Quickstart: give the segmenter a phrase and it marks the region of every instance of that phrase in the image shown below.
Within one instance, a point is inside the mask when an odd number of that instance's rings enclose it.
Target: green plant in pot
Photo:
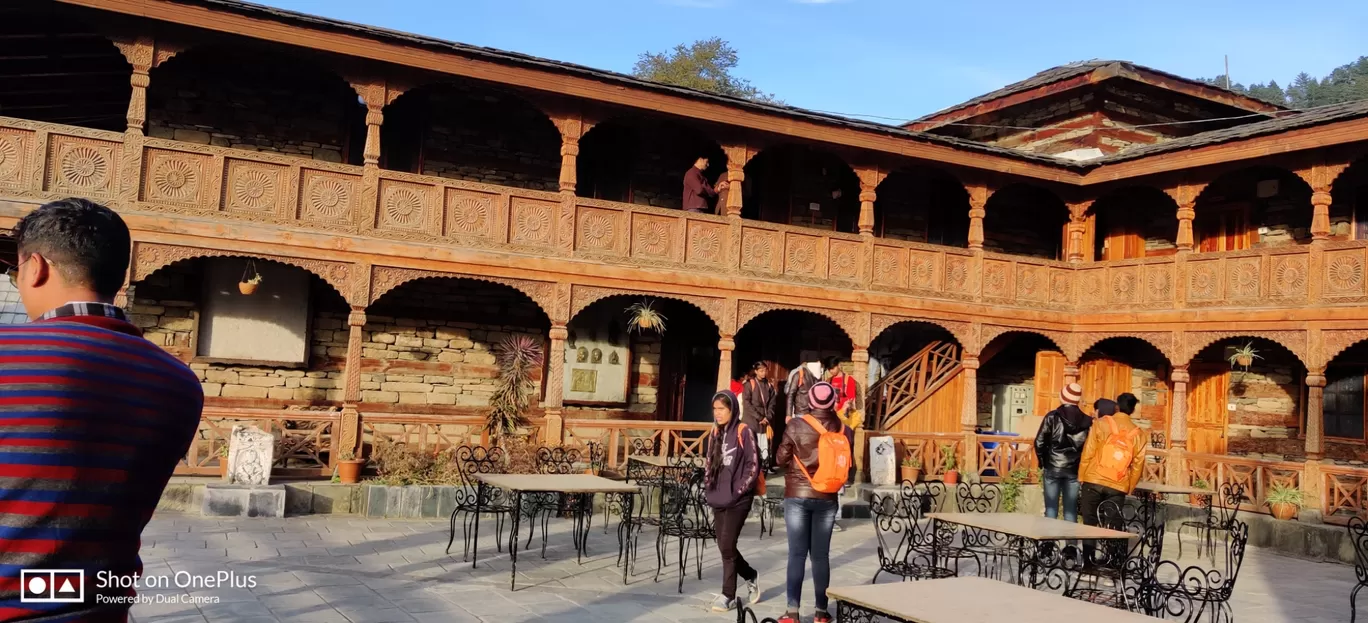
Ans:
[[[1295,518],[1300,510],[1304,505],[1304,493],[1299,489],[1278,484],[1274,484],[1266,497],[1265,501],[1274,517],[1281,520],[1289,520]]]
[[[921,460],[916,456],[908,455],[903,458],[900,467],[901,480],[910,483],[915,483],[919,480],[922,466]]]
[[[956,468],[956,462],[955,449],[953,445],[946,445],[941,447],[942,461],[944,468],[943,480],[945,484],[958,484],[959,478],[959,474]]]
[[[224,442],[217,450],[218,462],[221,479],[227,480],[229,464],[228,460],[229,448],[228,444]]]
[[[628,317],[628,332],[643,332],[651,330],[664,334],[666,317],[655,309],[655,301],[648,299],[643,300],[630,306],[625,310]]]
[[[357,459],[354,451],[350,449],[346,449],[339,452],[337,465],[336,466],[338,481],[343,484],[354,484],[359,482],[360,473],[361,469],[365,462],[363,459]]]
[[[1240,367],[1246,372],[1256,359],[1262,359],[1262,357],[1253,346],[1252,341],[1245,344],[1234,348],[1229,356],[1229,360],[1233,368]]]
[[[1001,485],[1002,497],[1001,507],[1003,512],[1016,512],[1022,493],[1022,488],[1024,484],[1031,480],[1031,470],[1024,466],[1018,466],[1010,471],[1002,481]]]

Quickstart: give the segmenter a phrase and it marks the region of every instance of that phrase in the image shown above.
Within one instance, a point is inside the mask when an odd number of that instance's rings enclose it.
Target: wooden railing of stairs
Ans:
[[[895,425],[933,395],[962,371],[959,346],[952,342],[933,341],[885,375],[869,389],[866,408],[870,422],[876,425],[876,430],[892,430]]]

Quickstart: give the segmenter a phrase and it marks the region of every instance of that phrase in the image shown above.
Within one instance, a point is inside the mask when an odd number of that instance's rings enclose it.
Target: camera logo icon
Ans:
[[[20,598],[21,603],[83,603],[85,598],[84,589],[85,571],[78,569],[21,569],[21,582],[22,590]]]

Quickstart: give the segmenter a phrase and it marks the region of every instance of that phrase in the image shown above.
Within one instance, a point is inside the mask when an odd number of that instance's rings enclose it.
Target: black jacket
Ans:
[[[1048,473],[1058,474],[1071,473],[1077,475],[1082,451],[1093,420],[1081,411],[1076,405],[1062,405],[1046,415],[1035,438],[1035,448],[1040,467]]]

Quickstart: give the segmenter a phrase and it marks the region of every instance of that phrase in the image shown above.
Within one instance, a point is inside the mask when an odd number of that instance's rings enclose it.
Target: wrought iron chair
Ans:
[[[1205,503],[1207,512],[1203,520],[1182,522],[1177,532],[1179,555],[1180,560],[1182,556],[1182,536],[1184,528],[1192,528],[1198,538],[1197,555],[1200,559],[1203,545],[1206,545],[1211,562],[1215,564],[1215,537],[1217,533],[1229,533],[1232,527],[1238,522],[1236,518],[1240,505],[1246,500],[1244,486],[1236,483],[1226,483],[1220,486],[1216,494],[1209,504]]]
[[[458,516],[463,516],[464,560],[468,560],[473,545],[471,533],[481,515],[494,515],[496,520],[496,546],[501,553],[504,518],[512,512],[512,503],[503,490],[493,487],[482,487],[473,475],[504,473],[506,462],[503,450],[497,447],[487,448],[480,446],[459,446],[454,452],[460,486],[455,489],[455,507],[450,518],[450,534],[446,552],[450,553],[451,546],[454,541],[455,531]]]
[[[1065,596],[1125,610],[1138,610],[1140,588],[1152,578],[1162,553],[1164,526],[1149,523],[1146,517],[1127,510],[1127,506],[1108,501],[1098,508],[1099,525],[1106,528],[1138,534],[1140,538],[1134,541],[1106,541],[1092,560],[1086,561],[1073,582],[1064,592]]]
[[[1008,535],[965,526],[961,532],[961,542],[964,548],[979,555],[986,567],[979,570],[979,574],[1001,580],[1003,569],[1009,569],[1013,566],[1009,563],[1017,557],[1017,549],[1013,541]],[[965,513],[979,513],[983,514],[1000,512],[1002,493],[998,484],[959,483],[956,489],[956,499],[959,511]]]
[[[541,519],[542,537],[541,553],[544,559],[548,539],[549,521],[552,514],[572,512],[582,501],[579,494],[568,495],[557,493],[533,493],[524,495],[521,512],[529,521],[529,532],[526,547],[530,547],[534,536],[538,515]],[[576,474],[576,465],[582,462],[579,448],[558,447],[541,447],[536,451],[535,469],[538,474]]]
[[[737,616],[736,623],[778,623],[776,619],[769,617],[762,619],[758,619],[752,609],[741,604],[737,609]]]
[[[704,486],[704,470],[691,465],[681,466],[669,466],[661,468],[659,526],[656,543],[657,555],[657,569],[655,579],[658,583],[661,570],[665,564],[667,541],[672,538],[678,542],[678,591],[682,594],[682,583],[687,568],[689,545],[693,544],[696,555],[696,572],[698,579],[702,579],[702,556],[704,544],[708,541],[717,539],[710,507],[706,504]]]
[[[761,539],[767,534],[772,536],[774,527],[777,522],[776,513],[782,518],[783,492],[783,485],[776,487],[770,486],[765,496],[757,497],[753,504],[758,505],[760,533]],[[760,479],[766,476],[763,471],[759,475]]]
[[[929,526],[918,532],[911,546],[917,552],[930,555],[934,554],[933,559],[945,565],[945,569],[949,570],[952,561],[954,565],[953,573],[958,576],[960,561],[970,560],[974,561],[976,569],[982,569],[982,561],[979,554],[965,547],[955,545],[957,527],[951,524],[940,522],[928,522],[936,524],[934,530]],[[899,496],[902,507],[914,521],[920,522],[926,519],[926,514],[937,511],[947,495],[944,483],[938,481],[919,483],[903,482],[900,487]]]
[[[1165,560],[1158,563],[1154,573],[1141,587],[1138,600],[1145,614],[1150,616],[1189,623],[1233,623],[1234,618],[1228,603],[1235,587],[1249,537],[1248,525],[1235,520],[1229,529],[1224,567],[1209,569],[1199,566],[1192,566],[1182,570],[1176,562]]]
[[[1350,519],[1348,526],[1348,531],[1355,550],[1355,571],[1357,583],[1350,596],[1351,614],[1351,623],[1355,623],[1356,617],[1356,600],[1359,593],[1363,588],[1368,587],[1368,523],[1361,517],[1356,516]]]
[[[877,550],[879,566],[870,583],[876,583],[879,576],[885,572],[900,576],[905,580],[936,579],[956,576],[957,572],[936,564],[935,541],[929,533],[932,529],[930,521],[914,517],[901,495],[887,495],[877,497],[871,502],[870,509],[873,516],[878,545]],[[930,548],[921,545],[930,543]]]

